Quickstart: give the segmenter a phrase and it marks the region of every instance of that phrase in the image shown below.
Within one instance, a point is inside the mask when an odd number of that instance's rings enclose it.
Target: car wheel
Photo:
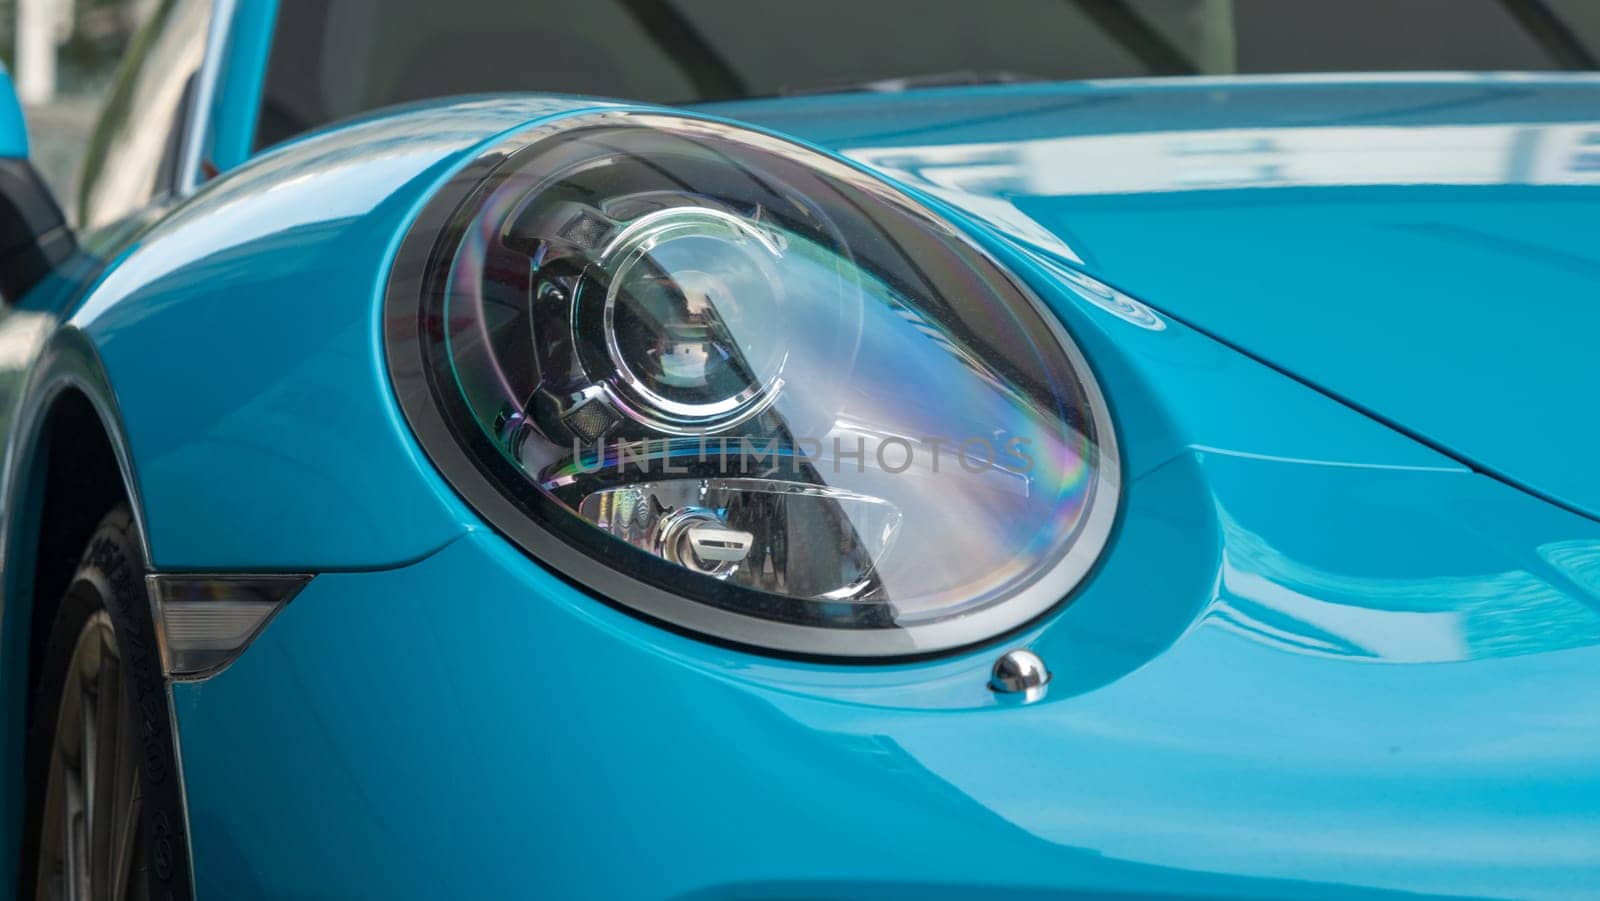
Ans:
[[[179,901],[190,897],[187,843],[167,692],[161,669],[144,575],[144,557],[127,508],[108,514],[89,541],[79,567],[59,607],[40,660],[29,737],[30,820],[24,850],[22,898],[56,901],[143,899]]]

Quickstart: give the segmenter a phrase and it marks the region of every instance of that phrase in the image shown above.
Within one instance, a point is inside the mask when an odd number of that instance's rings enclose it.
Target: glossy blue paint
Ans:
[[[1569,450],[1492,444],[1455,409],[1422,402],[1470,386],[1492,407],[1548,414],[1576,402],[1571,340],[1498,301],[1459,271],[1477,259],[1378,223],[1471,221],[1526,232],[1541,250],[1510,266],[1547,294],[1584,285],[1567,238],[1517,206],[1537,203],[1559,225],[1594,196],[1575,184],[1375,186],[1376,168],[1329,154],[1343,142],[1422,139],[1439,170],[1461,181],[1481,154],[1460,128],[1537,133],[1524,173],[1541,172],[1539,148],[1600,95],[1592,80],[1502,78],[1350,83],[1093,84],[791,100],[716,108],[841,150],[937,203],[1045,297],[1081,344],[1113,405],[1129,486],[1117,533],[1101,567],[1069,605],[1004,643],[944,659],[875,668],[796,663],[727,650],[655,628],[579,592],[487,531],[431,469],[396,410],[382,364],[380,296],[398,239],[431,190],[485,146],[529,122],[586,108],[587,100],[487,99],[375,117],[296,142],[230,172],[140,236],[71,314],[66,333],[101,364],[157,567],[323,571],[232,668],[208,682],[174,687],[201,898],[524,896],[532,886],[555,897],[962,897],[999,891],[1217,897],[1575,896],[1600,887],[1600,709],[1600,525],[1483,474],[1362,414],[1404,412],[1403,424],[1504,476],[1582,507],[1583,472],[1551,475]],[[1057,675],[1039,703],[1006,703],[983,687],[994,653],[1015,644],[1037,649]],[[1481,383],[1444,346],[1473,347],[1492,326],[1509,349],[1507,384],[1552,377],[1536,397]],[[1418,376],[1390,355],[1404,336],[1441,381]],[[1513,420],[1542,438],[1583,436],[1580,426]],[[1577,332],[1594,314],[1559,296],[1550,300]],[[1451,310],[1424,273],[1474,302]],[[1343,235],[1362,236],[1346,253],[1308,251]],[[1332,182],[1272,189],[1265,177]],[[1344,404],[1276,369],[1352,397]],[[1141,242],[1124,209],[1152,223]]]
[[[0,158],[13,159],[26,159],[29,155],[28,137],[23,114],[11,76],[4,66],[0,64]]]
[[[792,663],[721,649],[644,624],[572,589],[479,526],[404,570],[319,576],[233,668],[209,682],[175,688],[203,897],[515,895],[531,882],[560,897],[952,897],[987,892],[1257,897],[1513,896],[1594,885],[1600,853],[1600,721],[1584,693],[1600,659],[1600,526],[1467,469],[1066,266],[1061,256],[969,220],[974,233],[1046,297],[1082,344],[1114,405],[1131,481],[1119,533],[1099,572],[1070,606],[1005,644],[938,661],[874,668]],[[1012,644],[1033,646],[1057,672],[1041,703],[1006,705],[984,687],[994,652]]]
[[[227,172],[248,160],[254,152],[254,139],[277,9],[277,0],[245,0],[234,5],[216,91],[212,105],[208,146],[204,157],[219,172]]]
[[[905,97],[829,96],[776,104],[723,104],[713,110],[809,137],[968,210],[1023,240],[1070,259],[1150,304],[1325,390],[1482,469],[1593,516],[1600,516],[1600,472],[1588,450],[1600,442],[1590,345],[1600,326],[1600,256],[1593,236],[1600,213],[1600,78],[1484,75],[1350,79],[1301,77],[1043,86],[1004,90],[932,91]]]
[[[378,334],[378,303],[391,253],[426,192],[471,146],[529,120],[595,106],[594,102],[527,99],[477,102],[352,125],[268,155],[224,177],[143,235],[73,313],[70,324],[93,337],[117,391],[143,502],[149,551],[158,568],[332,570],[396,565],[426,555],[463,531],[462,516],[453,495],[421,479],[428,465],[413,445],[387,386]]]
[[[1132,897],[1308,898],[1577,895],[1595,887],[1600,848],[1600,717],[1590,689],[1600,656],[1600,527],[1478,475],[1273,462],[1208,453],[1181,456],[1132,484],[1120,540],[1088,591],[1048,624],[1015,641],[1038,649],[1057,674],[1040,703],[1004,706],[984,686],[993,649],[930,663],[870,668],[783,663],[719,649],[652,628],[583,596],[480,530],[404,571],[319,577],[234,667],[208,683],[176,687],[202,897],[517,897],[533,886],[555,897],[1069,897],[1113,891]]]

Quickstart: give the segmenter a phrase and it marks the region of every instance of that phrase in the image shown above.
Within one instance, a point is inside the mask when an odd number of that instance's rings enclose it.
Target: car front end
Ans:
[[[1582,80],[1396,79],[1386,86],[1104,84],[931,92],[919,107],[874,98],[800,98],[696,112],[589,102],[484,98],[436,105],[337,127],[253,162],[156,227],[75,318],[100,349],[137,460],[153,568],[174,578],[207,572],[299,573],[309,578],[234,650],[237,658],[172,685],[197,890],[200,897],[1314,897],[1576,896],[1594,888],[1600,725],[1588,692],[1600,643],[1600,528],[1563,470],[1462,446],[1490,433],[1444,414],[1404,428],[1363,388],[1363,374],[1405,362],[1304,358],[1311,374],[1279,359],[1249,312],[1283,282],[1250,283],[1242,259],[1273,275],[1334,229],[1258,233],[1230,262],[1210,245],[1247,197],[1291,218],[1308,195],[1346,211],[1385,188],[1383,170],[1349,165],[1323,173],[1353,121],[1386,115],[1383,137],[1421,140],[1468,171],[1414,181],[1392,177],[1379,211],[1436,237],[1464,203],[1540,193],[1573,222],[1594,209],[1583,167],[1549,171],[1501,165],[1541,137],[1558,143],[1583,126],[1567,112],[1596,89]],[[705,324],[635,317],[655,338],[622,334],[625,310],[582,320],[581,301],[561,295],[559,328],[612,354],[578,360],[589,380],[567,395],[540,386],[554,369],[501,351],[539,274],[560,253],[523,249],[516,266],[496,265],[481,248],[529,222],[536,238],[570,233],[573,198],[614,213],[626,204],[575,189],[540,153],[603,185],[633,184],[579,139],[603,128],[603,145],[677,185],[633,216],[690,209],[690,239],[772,256],[809,247],[799,235],[804,214],[762,217],[694,180],[678,149],[615,150],[637,136],[688,135],[728,159],[740,146],[792,180],[820,171],[858,210],[882,201],[929,246],[868,240],[845,227],[824,272],[860,305],[838,315],[835,296],[814,283],[788,300],[817,327],[785,331],[783,391],[821,393],[837,349],[874,348],[873,380],[847,386],[850,422],[879,443],[840,455],[839,432],[786,432],[788,462],[756,431],[787,399],[695,408],[707,395],[667,397],[678,419],[640,409],[685,384],[710,384],[706,354],[605,384],[593,374],[630,348],[715,343]],[[902,479],[930,437],[956,448],[975,435],[964,418],[1022,394],[1051,416],[1007,421],[1044,443],[1052,434],[1093,440],[1060,446],[996,520],[972,499],[1006,465],[945,456],[946,479]],[[1416,341],[1434,300],[1400,305],[1378,277],[1353,285],[1307,272],[1304,286],[1392,310],[1391,327]],[[1137,153],[1161,152],[1157,186],[1102,199],[1068,185],[1120,136],[1124,168],[1095,170],[1151,180]],[[1153,135],[1117,130],[1118,112],[1206,94],[1212,118]],[[971,566],[999,616],[895,588]],[[973,336],[1036,316],[1034,356],[997,363]],[[922,266],[934,293],[950,288],[942,315],[904,282],[878,278],[885,245]],[[562,272],[624,283],[625,238]],[[799,540],[822,529],[805,504],[836,504],[854,528],[806,555]],[[1017,692],[992,679],[1006,652],[1026,649],[1046,670]],[[1319,145],[1294,144],[1281,119],[1327,102]],[[583,494],[635,493],[638,533]],[[182,346],[182,371],[143,367],[139,347]],[[1459,257],[1406,246],[1417,271],[1450,273]],[[1525,257],[1544,279],[1581,279],[1581,263]],[[1512,121],[1484,124],[1472,105],[1511,93]],[[1116,230],[1117,203],[1148,214],[1139,243]],[[962,365],[945,370],[900,353],[920,340]],[[991,106],[1008,112],[991,124],[908,127],[920,114],[967,124]],[[745,320],[741,350],[760,351],[771,310]],[[738,494],[786,494],[788,520]],[[563,397],[605,398],[601,427]],[[671,483],[687,481],[702,500],[675,510]],[[770,246],[726,216],[774,224]],[[674,530],[673,512],[705,517],[692,538]],[[654,273],[685,286],[713,264]],[[863,496],[908,512],[888,527]],[[222,345],[205,337],[222,322],[246,340]],[[1501,360],[1526,373],[1564,360]],[[1470,312],[1481,274],[1452,301]],[[945,418],[917,433],[908,410]],[[169,303],[130,302],[154,283]],[[1563,387],[1527,402],[1571,404]],[[1030,607],[1028,587],[1046,584],[1049,602]]]

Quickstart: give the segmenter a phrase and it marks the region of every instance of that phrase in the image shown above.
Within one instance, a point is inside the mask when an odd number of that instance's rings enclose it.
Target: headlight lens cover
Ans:
[[[539,560],[615,603],[685,630],[762,649],[806,655],[879,658],[944,650],[986,641],[1036,618],[1068,596],[1104,549],[1118,501],[1118,462],[1109,413],[1083,357],[1049,310],[953,227],[892,187],[812,150],[776,138],[690,117],[611,111],[546,124],[480,159],[432,201],[400,249],[386,306],[390,368],[408,418],[440,470],[489,521]]]

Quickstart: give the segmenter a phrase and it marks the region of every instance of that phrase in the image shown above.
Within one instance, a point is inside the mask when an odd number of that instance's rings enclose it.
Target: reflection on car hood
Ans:
[[[1103,83],[932,91],[896,96],[842,96],[720,106],[717,111],[825,144],[981,217],[1011,236],[1071,260],[1114,285],[1477,466],[1592,516],[1600,516],[1600,354],[1600,79],[1587,76],[1433,75],[1417,76],[1251,78]]]

